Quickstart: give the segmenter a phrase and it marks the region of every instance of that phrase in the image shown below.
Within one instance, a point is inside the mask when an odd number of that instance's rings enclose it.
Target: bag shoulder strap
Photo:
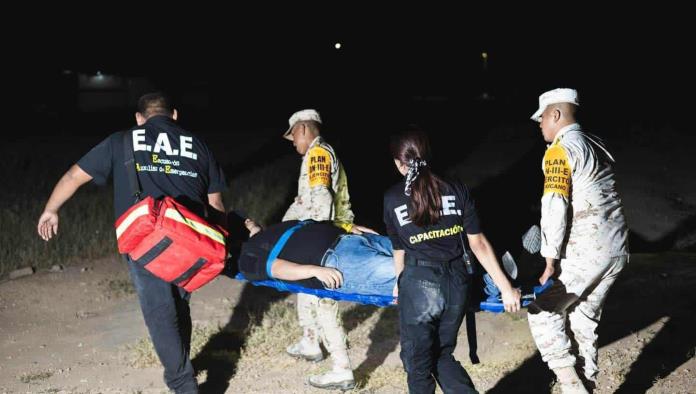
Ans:
[[[469,275],[473,275],[474,271],[474,266],[469,255],[467,245],[463,238],[463,230],[459,232],[459,236],[462,247],[462,257],[465,263],[466,270]],[[463,194],[461,190],[461,186],[459,182],[448,182],[449,187],[452,188],[455,193],[457,198],[463,206],[464,202]],[[461,221],[462,228],[464,227],[463,218],[460,217]]]
[[[136,171],[131,130],[123,131],[124,163],[132,195],[134,196],[136,204],[139,200],[140,202],[142,192]]]
[[[287,229],[281,236],[270,251],[266,261],[266,272],[268,277],[273,279],[271,271],[272,266],[274,261],[280,253],[294,232],[310,222],[311,221],[301,221],[295,225]]]
[[[467,332],[467,337],[469,348],[469,357],[472,364],[477,364],[481,362],[477,354],[477,335],[475,314],[475,310],[469,307],[465,314],[465,320]],[[463,253],[462,258],[464,261],[467,272],[471,277],[474,273],[474,267],[467,249],[467,245],[463,238],[463,230],[458,233],[461,241]],[[464,200],[460,181],[447,183],[454,191],[458,199],[464,204]],[[474,286],[469,286],[469,296],[472,300]],[[461,221],[462,229],[464,226],[463,217]]]

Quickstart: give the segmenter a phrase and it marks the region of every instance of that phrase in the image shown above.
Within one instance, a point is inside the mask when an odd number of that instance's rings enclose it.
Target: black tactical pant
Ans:
[[[400,317],[401,343],[401,358],[407,373],[409,392],[420,394],[434,393],[436,380],[444,393],[477,393],[468,374],[452,354],[456,346],[458,333],[467,307],[468,279],[463,262],[460,258],[449,262],[430,262],[407,258],[404,270],[399,279],[399,298],[398,305]]]
[[[190,294],[183,289],[156,277],[126,256],[128,263],[130,275],[138,296],[143,316],[156,352],[164,368],[164,379],[167,386],[177,394],[189,394],[198,392],[194,371],[189,357],[192,328],[189,305]]]

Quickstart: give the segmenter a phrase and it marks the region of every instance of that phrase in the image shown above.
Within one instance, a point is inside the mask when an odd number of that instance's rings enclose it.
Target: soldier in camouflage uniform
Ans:
[[[542,165],[545,177],[541,219],[541,254],[546,260],[546,268],[540,279],[541,284],[553,276],[554,285],[529,306],[528,317],[531,332],[543,359],[556,374],[563,393],[586,393],[594,388],[598,372],[597,359],[597,327],[608,291],[628,260],[628,231],[623,212],[622,204],[616,189],[613,167],[614,159],[598,138],[583,132],[574,117],[579,104],[576,90],[571,89],[555,89],[540,95],[539,108],[531,118],[539,123],[545,141],[549,143]],[[567,322],[575,340],[570,339],[565,330]],[[584,385],[576,371],[576,355],[578,370],[582,369]]]
[[[298,153],[303,156],[298,184],[298,194],[284,216],[282,221],[311,219],[318,221],[331,220],[350,233],[353,229],[353,213],[350,206],[346,174],[332,147],[324,141],[320,135],[321,118],[315,110],[308,109],[299,111],[292,115],[289,121],[290,127],[283,136],[292,142]],[[320,348],[320,340],[332,356],[333,369],[326,374],[310,376],[308,381],[312,386],[329,389],[348,389],[354,387],[354,378],[347,352],[346,335],[338,315],[338,303],[331,299],[321,299],[312,295],[300,293],[297,296],[298,319],[304,335],[299,342],[288,347],[287,351],[290,355],[312,361],[319,361],[324,357]]]

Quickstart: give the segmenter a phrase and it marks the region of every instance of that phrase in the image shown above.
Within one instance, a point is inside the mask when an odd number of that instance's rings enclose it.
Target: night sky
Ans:
[[[460,127],[481,111],[477,104],[484,91],[492,98],[496,119],[522,120],[534,111],[538,94],[558,86],[578,88],[584,107],[598,119],[634,118],[638,122],[661,122],[672,107],[687,109],[683,99],[691,96],[694,45],[686,14],[674,9],[651,10],[561,9],[542,7],[537,11],[522,7],[481,10],[468,9],[458,10],[437,9],[379,12],[372,9],[334,9],[294,8],[288,13],[279,9],[269,14],[233,9],[225,13],[199,6],[171,14],[165,10],[105,8],[84,16],[70,9],[62,18],[53,18],[50,10],[28,18],[24,31],[14,31],[8,49],[14,56],[5,59],[13,73],[9,84],[18,87],[19,110],[37,120],[45,112],[60,113],[58,122],[75,123],[75,75],[100,73],[144,78],[186,103],[187,98],[205,96],[205,103],[185,109],[205,128],[245,129],[281,127],[294,110],[310,106],[323,110],[335,126],[353,128],[358,117],[383,125],[419,122],[437,128]],[[488,57],[485,71],[482,56],[484,51]],[[683,117],[670,115],[670,121],[677,122]]]
[[[5,58],[12,71],[7,86],[18,88],[11,101],[18,104],[8,122],[18,125],[5,128],[3,137],[31,147],[40,135],[80,141],[85,150],[113,131],[132,127],[135,101],[140,94],[155,88],[173,95],[183,126],[201,135],[223,132],[233,144],[237,132],[283,133],[290,113],[303,108],[318,108],[326,124],[322,133],[337,149],[350,177],[352,201],[361,222],[381,227],[381,199],[384,188],[398,180],[388,153],[388,136],[414,122],[430,133],[436,158],[432,167],[441,174],[461,161],[491,129],[508,126],[518,133],[538,134],[538,126],[529,119],[542,92],[558,87],[574,87],[580,93],[583,126],[611,142],[634,138],[626,131],[671,129],[684,134],[690,131],[695,47],[687,13],[668,8],[607,11],[584,6],[563,10],[555,4],[534,9],[499,5],[487,10],[438,8],[377,11],[371,8],[321,10],[296,6],[290,13],[276,8],[263,13],[235,9],[224,11],[196,6],[185,9],[118,9],[106,6],[84,17],[78,12],[55,19],[49,9],[28,19],[23,30],[9,31],[11,56]],[[507,206],[513,215],[538,203],[538,162],[544,153],[541,137],[537,148],[504,179],[512,190],[528,190],[527,198],[512,207],[495,185],[477,191],[483,215],[499,215],[498,207]],[[148,82],[128,89],[129,98],[116,107],[87,112],[79,107],[85,91],[78,86],[79,75],[93,76],[99,73]],[[285,140],[272,138],[260,156],[225,170],[229,177],[294,152]],[[223,147],[215,155],[229,159]]]

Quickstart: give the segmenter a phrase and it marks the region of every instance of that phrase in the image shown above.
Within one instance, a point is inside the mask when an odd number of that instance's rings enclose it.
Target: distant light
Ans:
[[[119,89],[123,87],[125,80],[123,77],[116,75],[110,74],[107,72],[97,71],[89,74],[83,73],[78,73],[78,83],[80,88],[93,89]]]
[[[481,55],[482,59],[484,59],[484,60],[488,58],[488,56],[487,52],[482,52]]]
[[[337,49],[337,50],[341,48],[341,46],[342,46],[340,42],[335,43],[335,49]]]
[[[65,69],[61,72],[65,75],[70,75],[72,74],[72,70],[66,69]]]

